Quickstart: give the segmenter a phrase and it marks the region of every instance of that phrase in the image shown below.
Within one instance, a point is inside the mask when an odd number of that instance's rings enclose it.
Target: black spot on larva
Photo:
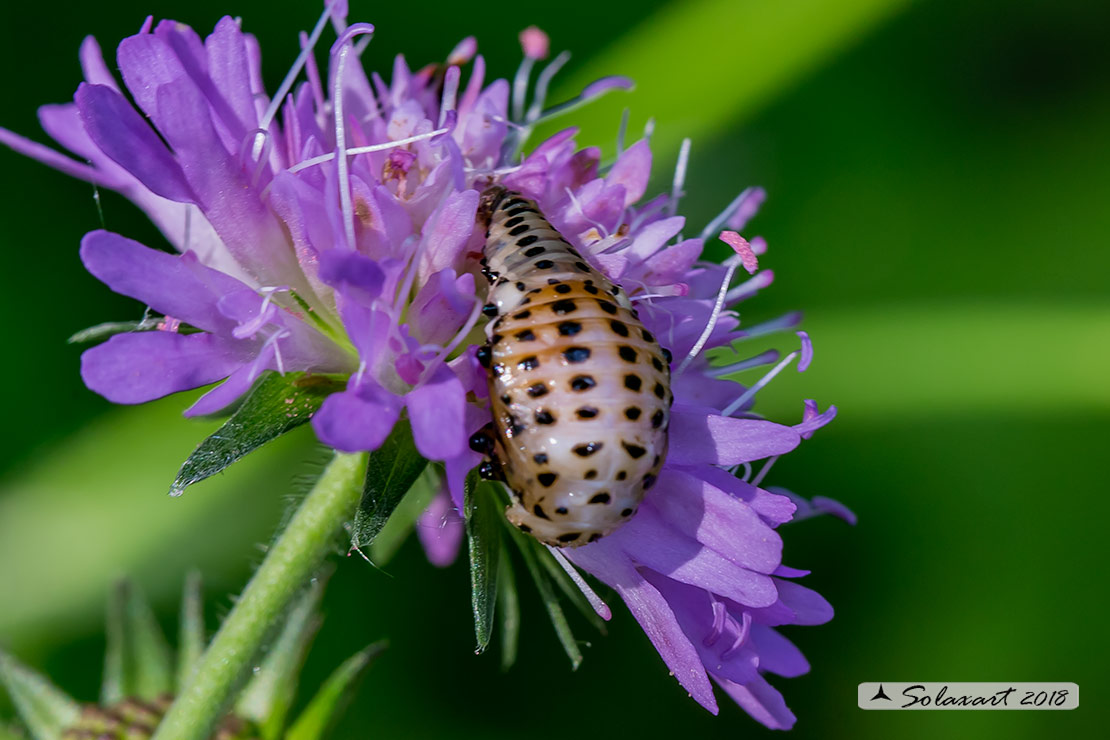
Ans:
[[[655,339],[651,332],[645,329],[642,329],[641,332],[643,339],[648,342],[654,342]]]
[[[657,453],[654,457],[652,467],[658,467],[661,461],[661,456]]]
[[[499,377],[504,374],[505,370],[504,364],[497,363],[492,366],[491,370],[496,377]]]
[[[593,270],[585,263],[577,260],[574,264],[574,267],[581,272],[589,273]]]
[[[563,355],[566,360],[571,363],[579,363],[587,360],[590,356],[590,349],[585,347],[579,347],[571,347],[564,351]]]
[[[602,492],[596,494],[589,499],[589,504],[606,504],[610,502],[610,494],[606,492]]]
[[[482,345],[476,350],[476,358],[483,367],[488,368],[490,367],[490,362],[492,355],[492,351],[488,346]]]
[[[613,332],[622,337],[629,337],[629,329],[625,324],[617,320],[611,320],[609,323]]]
[[[530,397],[535,398],[542,397],[548,393],[548,389],[546,385],[542,383],[536,383],[528,388],[527,392]]]
[[[529,230],[529,226],[526,224],[522,224],[517,226],[509,231],[509,235],[514,237],[524,233]]]
[[[562,299],[552,304],[552,310],[557,315],[564,315],[576,310],[576,306],[573,300],[567,299]]]
[[[533,511],[534,515],[545,520],[549,520],[550,518],[544,511],[540,505],[541,504],[534,504]]]
[[[531,314],[530,310],[525,310],[517,313],[512,316],[513,319],[518,320],[523,320],[529,318]]]
[[[534,288],[528,291],[529,296],[530,295],[535,294],[542,292],[542,288]]]
[[[673,360],[673,356],[670,350],[665,348],[661,348],[662,353],[667,363],[670,364]]]
[[[618,349],[618,353],[621,359],[627,362],[634,363],[637,361],[637,354],[633,348],[627,345],[623,345]]]
[[[630,390],[637,392],[642,388],[642,381],[639,376],[632,374],[628,374],[624,376],[624,386]]]
[[[507,216],[512,217],[518,216],[529,213],[536,213],[535,209],[531,208],[525,201],[520,204],[525,207],[518,208],[508,213]]]
[[[546,259],[540,260],[535,263],[535,267],[538,269],[549,269],[553,268],[555,263],[553,261]]]
[[[613,296],[617,296],[620,295],[621,290],[619,286],[614,285],[614,286],[609,289],[609,291]]]
[[[516,420],[514,418],[508,429],[509,435],[507,436],[513,437],[517,436],[527,429]]]
[[[591,442],[589,443],[579,444],[572,448],[574,453],[581,457],[589,457],[604,447],[602,442]]]
[[[663,372],[665,367],[662,362],[658,357],[652,357],[652,364],[655,369],[660,372]]]
[[[526,305],[530,303],[531,303],[531,298],[526,297],[521,301],[520,305]],[[535,291],[529,291],[532,292],[540,292],[537,290]]]
[[[542,246],[538,246],[527,249],[524,253],[525,256],[531,258],[539,255],[546,251],[546,248]]]
[[[538,482],[545,487],[549,487],[553,485],[558,476],[554,473],[546,472],[538,475],[537,478]]]
[[[556,514],[563,515],[564,515],[568,514],[568,510],[567,507],[564,507],[560,506],[555,509]]]
[[[595,532],[590,535],[587,541],[588,543],[592,543],[598,541],[602,537],[602,533]]]
[[[599,413],[597,408],[588,406],[584,406],[577,409],[576,414],[580,419],[588,419],[595,418]]]
[[[489,317],[496,316],[499,312],[498,307],[493,303],[488,303],[483,306],[482,312],[485,316]]]
[[[602,300],[598,300],[598,304],[601,309],[607,313],[612,314],[617,314],[617,306],[609,301]]]
[[[548,278],[547,280],[547,284],[550,285],[559,285],[562,281],[558,279],[554,278]]]
[[[547,453],[538,453],[533,455],[533,459],[536,464],[542,465],[547,463],[549,459]]]
[[[479,261],[480,265],[484,266],[488,264],[488,259],[484,257]],[[487,233],[487,238],[488,236],[488,231]]]
[[[633,445],[626,442],[622,441],[622,446],[632,459],[637,459],[643,456],[646,452],[645,448],[637,445]]]
[[[564,284],[560,284],[555,287],[555,291],[560,294],[566,294],[571,292],[572,290],[571,286]]]
[[[656,482],[657,478],[654,474],[649,473],[644,476],[642,483],[644,490],[650,489]]]
[[[628,474],[627,475],[627,471],[622,470],[621,469],[616,476],[617,481],[622,481],[626,479]]]
[[[528,235],[530,236],[525,236],[519,239],[516,243],[518,247],[526,247],[538,241],[538,237],[534,235]]]
[[[536,339],[536,337],[533,331],[529,329],[526,329],[515,334],[514,336],[516,340],[521,341],[532,341]]]
[[[523,282],[519,281],[515,283],[515,286],[517,290],[523,292],[526,288],[526,284]]]
[[[630,516],[634,513],[634,509],[630,508],[627,508],[621,511],[621,517],[626,517]]]
[[[625,409],[624,413],[627,418],[634,421],[638,419],[642,413],[640,408],[632,406]]]
[[[519,361],[517,367],[523,371],[529,371],[539,367],[539,359],[535,356],[529,356]]]
[[[494,448],[494,440],[490,434],[483,430],[471,436],[468,442],[470,449],[475,452],[482,454],[488,454]]]
[[[599,289],[592,284],[588,283],[584,286],[584,290],[588,293],[593,295],[597,295],[599,293]]]
[[[504,277],[500,277],[496,282],[496,285],[502,285],[507,282],[508,282],[508,278]]]
[[[538,424],[545,425],[550,425],[555,423],[556,419],[547,409],[541,409],[535,413],[535,419]]]
[[[638,319],[639,317],[638,311],[635,309],[630,309],[630,313],[631,313],[633,317]]]
[[[664,386],[660,383],[656,383],[653,390],[654,395],[661,400],[665,397],[666,393]]]
[[[590,480],[594,479],[598,476],[598,472],[595,468],[587,471],[584,475],[585,480]]]
[[[524,523],[518,525],[519,531],[526,533],[532,533],[532,528]]]
[[[573,321],[564,321],[559,324],[558,329],[560,336],[574,336],[582,330],[582,326],[579,322]]]
[[[505,222],[504,225],[507,228],[511,228],[517,226],[523,222],[523,216],[518,216],[510,219]]]
[[[513,197],[502,203],[501,208],[504,210],[508,210],[514,207],[514,206],[527,205],[528,201],[520,197]]]
[[[511,397],[506,394],[501,396],[500,395],[500,399],[503,404],[508,405],[511,403]]]
[[[560,542],[567,543],[575,541],[581,537],[581,533],[575,532],[570,533],[566,533],[558,536],[557,539]]]
[[[652,417],[651,422],[653,428],[659,428],[662,424],[664,420],[664,412],[660,409],[655,412]]]
[[[570,385],[572,390],[580,392],[587,390],[596,386],[596,382],[592,376],[586,375],[579,375],[572,378]]]
[[[498,333],[494,333],[490,339],[491,346],[498,344],[502,340],[504,339],[503,335]]]
[[[485,480],[499,480],[503,478],[503,473],[493,461],[489,460],[484,460],[480,465],[478,471],[479,477]]]

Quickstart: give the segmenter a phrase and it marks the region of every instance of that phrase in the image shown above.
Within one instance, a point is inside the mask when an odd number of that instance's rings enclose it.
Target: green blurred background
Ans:
[[[775,681],[798,716],[797,738],[1092,737],[1105,733],[1106,491],[1104,472],[1110,415],[1110,249],[1110,106],[1109,5],[1093,1],[781,0],[774,2],[584,2],[492,6],[428,0],[419,4],[352,3],[351,19],[375,22],[379,32],[363,59],[384,73],[399,50],[417,65],[441,58],[462,35],[474,34],[497,75],[511,75],[519,58],[516,31],[535,22],[572,53],[561,95],[593,75],[629,73],[640,87],[583,112],[584,140],[610,147],[622,106],[630,106],[634,130],[655,115],[658,184],[665,187],[680,138],[694,136],[685,214],[699,228],[747,184],[763,184],[771,197],[748,232],[766,235],[777,283],[743,311],[747,322],[802,308],[818,354],[809,373],[786,373],[762,394],[762,410],[774,419],[796,419],[806,396],[841,407],[837,421],[776,466],[770,483],[842,500],[860,515],[856,529],[829,518],[787,527],[786,563],[815,570],[806,581],[832,601],[838,614],[830,625],[789,631],[814,665],[805,678]],[[94,699],[101,665],[103,603],[109,582],[124,571],[136,575],[171,629],[182,573],[195,564],[206,573],[212,627],[245,581],[300,481],[323,459],[308,433],[294,433],[176,501],[163,495],[179,463],[213,425],[179,418],[180,397],[137,409],[115,409],[82,387],[70,333],[100,321],[137,317],[142,308],[111,293],[83,271],[75,249],[82,234],[101,225],[91,188],[3,150],[2,247],[8,256],[0,295],[7,361],[0,366],[6,419],[0,467],[0,643],[50,674],[79,699]],[[465,567],[434,570],[412,538],[382,571],[353,558],[342,562],[326,596],[327,622],[308,663],[306,682],[313,685],[347,654],[384,635],[393,645],[372,671],[339,731],[342,737],[495,737],[593,735],[734,737],[765,732],[728,701],[715,719],[689,701],[628,615],[618,607],[607,638],[577,629],[590,642],[582,668],[571,674],[535,594],[526,588],[521,657],[511,674],[501,674],[496,653],[474,657]],[[179,19],[207,33],[222,14],[240,15],[261,41],[271,90],[296,54],[296,30],[312,26],[317,4],[250,0],[158,2],[53,7],[9,2],[0,11],[0,61],[8,75],[0,124],[43,140],[34,117],[37,104],[68,100],[79,78],[76,47],[91,32],[110,50],[148,14]],[[857,682],[879,680],[1077,681],[1083,704],[1074,712],[863,712],[854,707]],[[106,227],[155,244],[159,236],[125,200],[101,193]]]

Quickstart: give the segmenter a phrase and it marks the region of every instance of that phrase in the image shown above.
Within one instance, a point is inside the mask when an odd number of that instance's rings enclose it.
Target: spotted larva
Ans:
[[[624,291],[588,264],[543,216],[535,202],[496,186],[483,195],[482,215],[488,219],[488,237],[484,248],[483,273],[491,284],[485,312],[491,319],[487,327],[488,343],[479,350],[479,359],[487,369],[493,422],[471,440],[472,448],[489,456],[481,470],[484,477],[503,480],[514,494],[507,519],[548,545],[573,547],[595,541],[633,517],[646,491],[654,483],[666,454],[670,402],[669,354],[643,325]]]

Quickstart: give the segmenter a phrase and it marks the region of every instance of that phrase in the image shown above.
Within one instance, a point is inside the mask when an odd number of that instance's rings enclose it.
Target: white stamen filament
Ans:
[[[707,370],[707,374],[713,377],[720,377],[763,365],[769,364],[778,360],[780,356],[778,350],[771,349],[755,356],[723,366],[717,367],[712,367]]]
[[[349,148],[344,151],[349,156],[384,151],[434,137],[449,132],[448,128],[440,128],[430,132],[380,144]],[[336,153],[332,152],[302,161],[288,168],[289,173],[294,173],[335,159]]]
[[[667,206],[667,211],[668,215],[673,216],[676,214],[679,201],[683,194],[683,188],[686,176],[691,145],[692,142],[690,138],[684,138],[681,145],[680,150],[676,164],[672,186],[671,197],[670,201]],[[678,234],[678,241],[682,241],[682,235]]]
[[[706,327],[688,354],[679,366],[675,374],[681,374],[693,361],[700,353],[710,337],[723,310],[728,287],[740,263],[739,258],[730,258],[726,274],[719,289],[710,318]]]
[[[441,108],[439,117],[438,126],[442,129],[447,118],[448,112],[455,109],[461,73],[460,68],[456,66],[450,66],[445,74]]]
[[[512,119],[519,122],[523,119],[526,93],[530,76],[535,60],[526,54],[518,68],[514,78],[512,90]]]
[[[334,116],[338,181],[342,220],[347,241],[347,248],[351,250],[356,249],[355,239],[353,207],[352,207],[346,147],[346,135],[343,111],[342,79],[347,57],[350,51],[350,43],[342,45],[338,52],[333,92]]]
[[[754,479],[750,482],[754,486],[759,486],[779,457],[778,454],[768,459]]]
[[[525,116],[525,122],[534,123],[539,119],[542,113],[551,80],[569,60],[571,56],[569,51],[563,51],[552,60],[539,74],[533,94],[533,100]]]
[[[715,218],[700,232],[699,237],[703,239],[707,239],[712,235],[716,234],[752,192],[755,188],[749,187],[744,190]]]
[[[605,621],[610,621],[612,614],[610,608],[592,589],[579,574],[577,570],[557,548],[546,545],[556,561],[564,570],[585,597],[597,614]]]
[[[796,350],[788,355],[727,407],[722,412],[722,416],[730,416],[747,402],[760,390],[765,386],[791,362],[799,355]]]
[[[650,144],[650,141],[654,131],[655,123],[655,118],[649,118],[645,124],[643,136],[644,140]]]

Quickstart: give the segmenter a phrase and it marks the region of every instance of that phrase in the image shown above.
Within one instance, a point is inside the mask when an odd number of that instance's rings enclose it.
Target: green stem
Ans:
[[[192,679],[181,691],[158,728],[153,740],[203,740],[208,737],[230,703],[232,692],[246,675],[271,627],[280,619],[293,598],[303,587],[333,547],[335,535],[345,521],[351,518],[359,502],[367,457],[363,454],[337,453],[270,550],[196,666]]]

